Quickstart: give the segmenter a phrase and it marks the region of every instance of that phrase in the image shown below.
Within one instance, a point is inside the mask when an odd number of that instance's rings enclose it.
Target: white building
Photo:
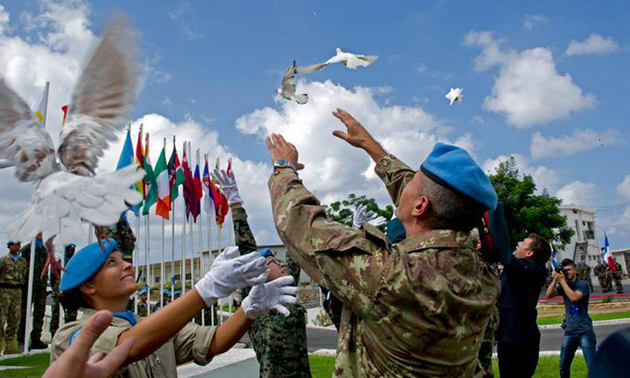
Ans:
[[[560,206],[560,214],[566,217],[568,227],[574,229],[574,235],[571,239],[570,244],[566,246],[564,251],[559,251],[558,262],[565,258],[570,258],[577,262],[583,258],[589,266],[594,267],[601,255],[596,229],[596,209],[570,204]]]
[[[611,249],[611,252],[616,261],[621,264],[622,267],[625,275],[630,275],[630,248],[623,248],[621,249]]]

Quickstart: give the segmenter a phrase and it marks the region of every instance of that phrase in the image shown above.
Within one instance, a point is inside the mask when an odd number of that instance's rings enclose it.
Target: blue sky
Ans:
[[[312,172],[303,172],[304,182],[325,200],[339,199],[351,192],[367,193],[385,204],[388,196],[369,172],[370,160],[329,136],[339,125],[329,114],[337,105],[346,106],[392,151],[417,167],[437,139],[468,147],[480,164],[490,171],[500,159],[516,154],[522,172],[532,174],[539,184],[569,202],[598,208],[630,202],[630,173],[627,167],[629,133],[625,89],[628,85],[627,65],[630,61],[627,22],[630,5],[621,1],[607,2],[605,7],[590,1],[525,2],[473,1],[402,2],[274,1],[266,2],[60,1],[0,1],[10,20],[0,20],[2,40],[20,41],[26,60],[42,52],[27,47],[39,46],[51,53],[65,76],[62,80],[42,64],[16,71],[8,52],[0,53],[0,72],[30,103],[37,92],[37,84],[47,80],[61,89],[58,98],[67,93],[90,45],[116,9],[130,15],[141,36],[140,41],[146,72],[144,87],[134,111],[134,122],[143,121],[157,132],[204,136],[197,147],[213,155],[234,157],[237,177],[253,189],[244,190],[244,198],[261,242],[277,242],[269,213],[268,200],[260,194],[270,169],[262,138],[269,132],[282,131],[294,137]],[[335,46],[356,53],[379,55],[379,60],[366,69],[349,70],[340,65],[330,66],[315,74],[298,77],[298,93],[309,93],[312,102],[303,106],[286,103],[272,93],[292,59],[303,65],[325,61],[334,54]],[[598,215],[598,231],[608,230],[613,248],[630,246],[630,207],[624,206]],[[450,106],[444,97],[450,87],[464,87],[464,104]],[[78,23],[77,29],[64,30],[64,15]],[[4,207],[0,212],[7,220],[17,209]],[[338,176],[352,169],[355,175],[341,181]],[[111,152],[108,163],[118,152]]]

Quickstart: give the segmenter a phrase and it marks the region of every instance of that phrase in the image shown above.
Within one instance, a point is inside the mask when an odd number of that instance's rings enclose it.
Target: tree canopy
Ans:
[[[510,240],[513,248],[530,233],[535,233],[542,236],[551,242],[557,248],[564,249],[575,232],[567,226],[566,219],[560,212],[561,200],[551,195],[544,189],[541,194],[536,194],[536,185],[531,175],[520,175],[514,156],[506,161],[501,162],[493,174],[489,176],[499,199],[503,203],[507,226],[510,233]]]
[[[322,205],[329,219],[346,225],[352,228],[352,221],[355,210],[358,205],[362,205],[366,206],[367,210],[384,217],[389,220],[394,216],[394,208],[392,205],[388,205],[382,210],[373,198],[368,198],[364,195],[358,196],[353,193],[349,194],[347,199],[340,201],[336,201],[328,205]],[[385,225],[379,227],[384,233],[385,229]]]

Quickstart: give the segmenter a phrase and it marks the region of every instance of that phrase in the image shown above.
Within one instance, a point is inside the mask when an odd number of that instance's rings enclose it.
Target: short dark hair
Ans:
[[[75,287],[75,288],[61,292],[59,295],[59,301],[66,310],[75,311],[81,308],[92,308],[85,299],[83,294],[80,289],[80,286]]]
[[[568,258],[564,258],[561,263],[562,267],[570,266],[574,266],[575,268],[575,264],[573,260]]]
[[[545,264],[549,259],[551,255],[551,248],[550,244],[546,239],[539,235],[534,233],[530,233],[527,237],[531,240],[530,245],[531,250],[534,252],[533,260],[540,264]]]
[[[447,229],[466,232],[469,232],[478,225],[485,211],[483,207],[470,198],[447,187],[441,185],[425,175],[426,180],[423,181],[423,185],[419,190],[419,195],[425,195],[429,198],[431,214],[427,221],[427,226],[432,229]]]

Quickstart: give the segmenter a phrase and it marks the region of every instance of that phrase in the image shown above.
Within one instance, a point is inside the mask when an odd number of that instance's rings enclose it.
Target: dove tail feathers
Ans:
[[[300,94],[295,96],[297,104],[305,104],[308,102],[309,98],[307,94]]]

